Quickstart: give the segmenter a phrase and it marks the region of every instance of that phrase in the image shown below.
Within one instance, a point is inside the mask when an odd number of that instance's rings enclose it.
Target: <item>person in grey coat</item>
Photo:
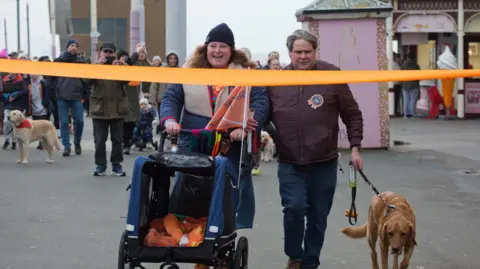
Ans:
[[[413,81],[407,81],[402,83],[403,102],[404,114],[404,118],[408,119],[416,116],[416,105],[419,97],[420,89],[420,85],[418,80]],[[413,56],[414,55],[408,55],[406,62],[402,65],[402,70],[420,70],[420,68]]]
[[[81,141],[84,125],[84,112],[82,100],[86,95],[89,89],[88,82],[84,79],[80,78],[60,77],[49,76],[47,83],[47,87],[51,88],[55,94],[55,98],[58,106],[58,112],[60,124],[61,139],[64,147],[63,157],[71,156],[71,148],[69,128],[69,116],[71,111],[74,122],[74,137],[75,155],[81,155]],[[68,63],[85,63],[85,59],[77,55],[79,47],[79,43],[75,40],[68,40],[66,51],[53,61],[55,62]]]

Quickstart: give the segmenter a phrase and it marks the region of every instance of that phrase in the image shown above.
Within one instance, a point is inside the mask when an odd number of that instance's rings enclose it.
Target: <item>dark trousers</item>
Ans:
[[[132,139],[135,126],[136,123],[134,122],[124,122],[123,125],[123,142],[124,148],[128,148],[131,147],[131,141]]]
[[[59,116],[58,106],[56,101],[54,101],[53,104],[53,110],[52,112],[54,120],[53,123],[56,129],[58,130],[60,129]]]
[[[112,144],[112,149],[111,153],[110,162],[114,165],[118,165],[123,162],[123,149],[122,145],[123,139],[123,119],[93,119],[93,132],[95,147],[95,164],[99,166],[107,166],[106,143],[110,129],[110,137]]]
[[[32,115],[32,120],[45,120],[49,121],[50,119],[50,115],[46,114],[48,115],[44,115],[38,116]]]
[[[320,264],[319,259],[324,240],[327,223],[327,218],[330,212],[333,202],[337,180],[337,159],[323,163],[319,163],[302,166],[286,163],[280,163],[278,169],[278,173],[281,201],[283,207],[284,219],[284,250],[286,255],[293,259],[297,259],[302,260],[302,269],[307,268],[317,268]],[[305,230],[305,217],[307,221]]]
[[[43,115],[39,116],[32,115],[32,120],[45,120],[50,121],[50,116],[48,113],[47,115]],[[42,145],[41,141],[40,140],[39,145]]]
[[[394,85],[394,96],[395,102],[394,106],[395,110],[395,115],[397,116],[401,116],[404,114],[403,107],[403,98],[402,85],[400,84],[398,85]]]

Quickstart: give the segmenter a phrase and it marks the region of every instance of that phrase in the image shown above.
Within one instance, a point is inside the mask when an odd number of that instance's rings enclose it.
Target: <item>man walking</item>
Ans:
[[[304,269],[317,268],[320,264],[319,257],[323,245],[328,216],[332,205],[337,181],[337,161],[338,157],[337,146],[339,115],[346,126],[352,151],[352,161],[358,168],[362,168],[362,159],[359,152],[363,135],[363,123],[362,114],[347,84],[340,85],[323,85],[271,87],[269,91],[272,111],[271,118],[276,130],[274,138],[277,150],[279,162],[278,173],[281,200],[284,214],[284,250],[289,259],[287,269]],[[323,61],[316,61],[317,38],[306,30],[297,30],[287,38],[287,45],[291,62],[285,69],[290,70],[339,70],[336,66]],[[305,232],[305,217],[307,220]],[[304,242],[305,249],[301,248]]]
[[[127,82],[111,80],[91,80],[89,84],[93,85],[90,97],[90,114],[92,118],[95,147],[95,160],[96,168],[93,172],[94,176],[104,176],[107,169],[106,142],[110,130],[110,137],[112,144],[112,148],[110,160],[112,164],[112,173],[116,176],[126,176],[121,164],[123,161],[123,128],[124,118],[128,115],[129,111],[128,100],[126,90]],[[99,64],[116,65],[127,65],[116,59],[116,48],[114,44],[110,43],[104,43],[100,49],[100,57],[98,61]]]
[[[61,138],[64,149],[63,156],[65,157],[70,156],[71,152],[69,123],[70,109],[72,114],[74,126],[74,138],[75,154],[80,155],[82,151],[81,146],[81,141],[84,125],[84,116],[82,100],[84,97],[88,89],[87,80],[79,78],[57,77],[50,76],[47,81],[47,85],[54,90],[55,94],[52,98],[56,98],[58,109],[58,113],[60,124]],[[69,40],[67,44],[67,50],[54,60],[54,62],[71,63],[85,63],[85,59],[77,56],[79,45],[76,40]]]

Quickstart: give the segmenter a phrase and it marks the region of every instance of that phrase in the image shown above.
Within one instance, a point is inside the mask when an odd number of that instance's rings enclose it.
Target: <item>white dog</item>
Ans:
[[[261,161],[270,162],[273,158],[275,151],[275,146],[273,140],[270,136],[266,131],[262,131],[261,134],[261,143],[262,147],[261,156]]]
[[[15,128],[15,132],[20,153],[20,159],[16,162],[19,163],[28,164],[29,148],[30,143],[40,140],[44,148],[48,154],[47,163],[53,163],[53,150],[55,149],[60,150],[60,142],[56,134],[56,128],[50,121],[44,120],[28,120],[20,110],[12,110],[9,115],[9,119],[13,124]]]

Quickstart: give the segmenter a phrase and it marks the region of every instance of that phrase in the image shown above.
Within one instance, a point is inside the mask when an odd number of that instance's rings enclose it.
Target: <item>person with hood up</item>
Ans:
[[[173,51],[170,51],[166,56],[166,63],[167,67],[178,67],[179,65],[179,58],[177,53]]]
[[[158,110],[158,113],[160,113],[160,107],[162,99],[162,97],[165,91],[167,84],[163,83],[152,83],[150,88],[149,95],[149,100],[150,104]],[[178,55],[174,51],[170,52],[166,55],[166,66],[164,67],[178,67],[179,62],[178,59]],[[158,127],[157,129],[157,133],[159,133]],[[159,57],[155,55],[154,59],[155,61],[155,57]]]
[[[66,157],[71,155],[71,148],[69,126],[69,110],[71,110],[75,127],[74,130],[74,140],[75,154],[80,155],[82,151],[81,146],[81,142],[84,126],[84,109],[82,101],[88,91],[89,87],[87,83],[87,80],[80,78],[58,77],[50,76],[47,81],[47,87],[52,88],[57,102],[59,119],[60,123],[61,138],[64,149],[63,156]],[[66,63],[85,63],[85,59],[77,56],[79,45],[78,40],[69,40],[66,47],[66,51],[53,61],[55,62]]]

